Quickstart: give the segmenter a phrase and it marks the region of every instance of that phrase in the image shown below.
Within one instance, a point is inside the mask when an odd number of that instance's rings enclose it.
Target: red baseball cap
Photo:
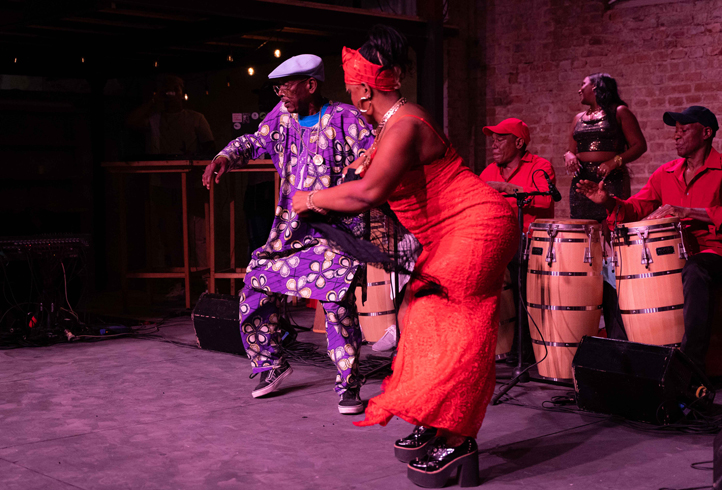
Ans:
[[[525,144],[529,145],[530,139],[530,132],[526,123],[516,118],[508,118],[494,126],[485,126],[482,130],[485,135],[489,136],[493,133],[498,134],[512,134],[524,140]]]

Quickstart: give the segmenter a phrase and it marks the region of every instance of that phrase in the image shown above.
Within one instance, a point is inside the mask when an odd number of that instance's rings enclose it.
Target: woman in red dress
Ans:
[[[478,486],[478,449],[475,441],[495,385],[494,353],[498,326],[498,308],[504,270],[517,248],[518,236],[515,214],[503,197],[467,168],[435,121],[422,107],[405,101],[398,88],[408,65],[408,50],[405,38],[391,28],[377,25],[359,51],[344,48],[343,55],[346,89],[355,105],[378,130],[374,146],[355,165],[364,178],[325,190],[295,193],[293,204],[296,213],[336,211],[346,213],[358,213],[388,201],[399,220],[424,246],[414,271],[421,277],[430,278],[441,287],[430,291],[427,282],[413,279],[409,285],[411,295],[392,375],[383,382],[383,393],[369,401],[365,420],[356,425],[385,424],[395,415],[417,426],[413,433],[395,443],[395,454],[408,464],[408,478],[424,487],[443,487],[453,470],[458,467],[460,486]]]

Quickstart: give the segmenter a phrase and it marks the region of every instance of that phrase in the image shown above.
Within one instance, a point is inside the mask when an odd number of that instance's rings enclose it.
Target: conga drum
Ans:
[[[394,303],[391,297],[391,281],[390,274],[381,269],[368,265],[366,266],[367,294],[366,302],[362,302],[362,294],[360,286],[356,292],[356,302],[361,330],[366,341],[371,342],[376,342],[382,337],[388,327],[395,324],[395,310]]]
[[[326,320],[325,311],[320,300],[317,303],[312,331],[316,333],[326,333]]]
[[[573,379],[571,363],[581,339],[584,335],[596,335],[598,332],[602,306],[603,279],[602,272],[602,245],[600,239],[600,224],[593,220],[559,220],[539,219],[530,225],[525,258],[528,257],[527,283],[527,307],[531,321],[529,327],[536,360],[540,362],[538,368],[541,377],[557,381],[565,381]]]
[[[682,237],[682,225],[677,217],[626,223],[616,227],[614,234],[614,254],[617,291],[619,306],[627,335],[630,341],[658,345],[680,344],[684,333],[682,272],[687,256]]]
[[[495,355],[496,360],[506,359],[511,351],[516,327],[517,314],[515,304],[510,272],[506,268],[504,279],[500,301],[499,314],[499,327]]]

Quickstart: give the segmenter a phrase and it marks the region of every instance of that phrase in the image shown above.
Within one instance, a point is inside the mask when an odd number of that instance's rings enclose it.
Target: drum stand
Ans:
[[[393,279],[391,285],[392,290],[394,294],[394,302],[395,330],[396,344],[389,357],[383,356],[368,355],[367,360],[380,360],[384,361],[380,365],[363,375],[364,380],[363,382],[365,385],[365,379],[370,376],[385,369],[391,369],[392,364],[397,352],[400,339],[399,309],[403,300],[403,296],[399,297],[399,274],[396,269],[393,273]],[[394,259],[398,261],[398,236],[396,226],[393,226],[393,233],[389,234],[390,242],[394,255]]]
[[[492,405],[500,404],[499,400],[512,388],[519,383],[529,382],[530,378],[528,371],[531,366],[524,366],[523,355],[523,345],[522,338],[523,332],[522,319],[527,315],[525,305],[525,300],[523,293],[525,289],[522,285],[524,277],[522,265],[524,261],[524,253],[526,246],[524,235],[523,207],[530,202],[536,196],[553,196],[552,191],[544,192],[537,191],[528,193],[517,192],[505,197],[513,197],[516,199],[518,211],[518,225],[520,233],[518,253],[519,260],[518,275],[517,329],[516,333],[518,362],[516,367],[512,370],[512,377],[510,381],[504,385],[496,395],[492,398]]]

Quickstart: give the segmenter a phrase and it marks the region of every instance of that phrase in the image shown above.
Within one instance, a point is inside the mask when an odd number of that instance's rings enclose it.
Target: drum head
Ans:
[[[669,217],[667,218],[656,219],[650,220],[643,220],[641,221],[624,223],[623,225],[618,224],[617,227],[620,228],[623,226],[627,228],[646,228],[652,226],[667,224],[674,224],[679,222],[681,220],[677,217]]]
[[[592,225],[599,224],[599,222],[595,220],[570,219],[569,219],[537,219],[531,224],[547,224],[551,223],[560,224],[585,225]]]
[[[560,232],[581,233],[588,234],[589,230],[593,230],[597,233],[600,227],[598,222],[594,220],[570,220],[550,219],[538,219],[531,223],[529,227],[529,231],[546,232],[555,228]]]

